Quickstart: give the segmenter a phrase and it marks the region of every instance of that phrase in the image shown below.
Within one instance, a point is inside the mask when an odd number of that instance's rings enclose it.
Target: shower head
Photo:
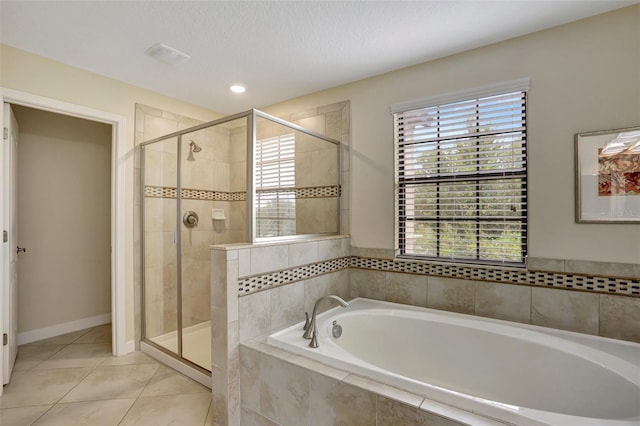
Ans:
[[[190,139],[189,144],[191,151],[196,153],[201,151],[202,149],[201,147],[196,144],[192,139],[191,141]]]

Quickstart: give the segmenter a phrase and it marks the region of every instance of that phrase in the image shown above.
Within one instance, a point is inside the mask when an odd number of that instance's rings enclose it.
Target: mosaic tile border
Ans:
[[[292,188],[295,193],[295,199],[304,198],[321,198],[336,197],[340,195],[340,190],[339,186],[322,186],[318,187],[314,187]],[[290,193],[292,189],[271,189],[269,190],[257,190],[256,192],[259,194],[267,194]]]
[[[351,264],[351,257],[343,257],[325,261],[317,262],[288,269],[239,279],[238,285],[239,297],[256,292],[303,280],[349,268]]]
[[[182,188],[182,199],[219,201],[246,201],[246,191],[234,192],[229,192],[219,191]],[[335,186],[306,187],[302,188],[294,188],[296,199],[337,197],[341,195],[341,187]],[[177,187],[155,186],[149,185],[145,187],[144,193],[145,197],[158,198],[176,198],[177,191]],[[278,189],[276,190],[258,190],[258,194],[275,194],[283,192],[291,192],[291,189]]]
[[[565,273],[502,269],[477,266],[453,265],[369,258],[353,256],[350,263],[352,268],[392,272],[396,272],[481,281],[500,282],[505,283],[576,290],[636,297],[640,297],[640,280]]]
[[[246,201],[246,194],[244,191],[240,192],[230,192],[207,190],[202,190],[186,188],[182,188],[182,199],[219,201]],[[177,187],[149,186],[145,186],[145,197],[158,198],[176,198],[177,192]]]
[[[240,296],[349,268],[362,269],[389,272],[406,273],[451,278],[545,287],[638,297],[640,298],[640,280],[565,273],[502,269],[477,266],[453,265],[371,258],[353,256],[333,259],[269,273],[242,278],[238,279],[238,290]]]

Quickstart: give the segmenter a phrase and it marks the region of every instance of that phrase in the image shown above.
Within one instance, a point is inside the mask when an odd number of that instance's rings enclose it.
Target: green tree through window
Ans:
[[[523,264],[526,253],[526,229],[527,221],[526,196],[526,91],[519,91],[499,95],[482,97],[395,113],[396,159],[398,222],[398,243],[401,255],[471,262]]]

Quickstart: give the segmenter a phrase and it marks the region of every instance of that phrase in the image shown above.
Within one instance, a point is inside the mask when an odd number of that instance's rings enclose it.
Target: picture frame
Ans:
[[[575,134],[576,181],[575,208],[575,222],[580,223],[640,223],[640,126]]]

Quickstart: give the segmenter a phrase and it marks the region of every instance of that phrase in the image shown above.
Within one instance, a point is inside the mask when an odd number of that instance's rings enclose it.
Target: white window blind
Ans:
[[[256,141],[256,220],[258,237],[270,237],[296,234],[295,203],[295,134],[288,134],[271,138]]]
[[[527,208],[526,91],[519,90],[496,95],[474,97],[463,100],[402,111],[395,111],[398,242],[401,255],[457,261],[493,264],[524,264],[526,253]]]

